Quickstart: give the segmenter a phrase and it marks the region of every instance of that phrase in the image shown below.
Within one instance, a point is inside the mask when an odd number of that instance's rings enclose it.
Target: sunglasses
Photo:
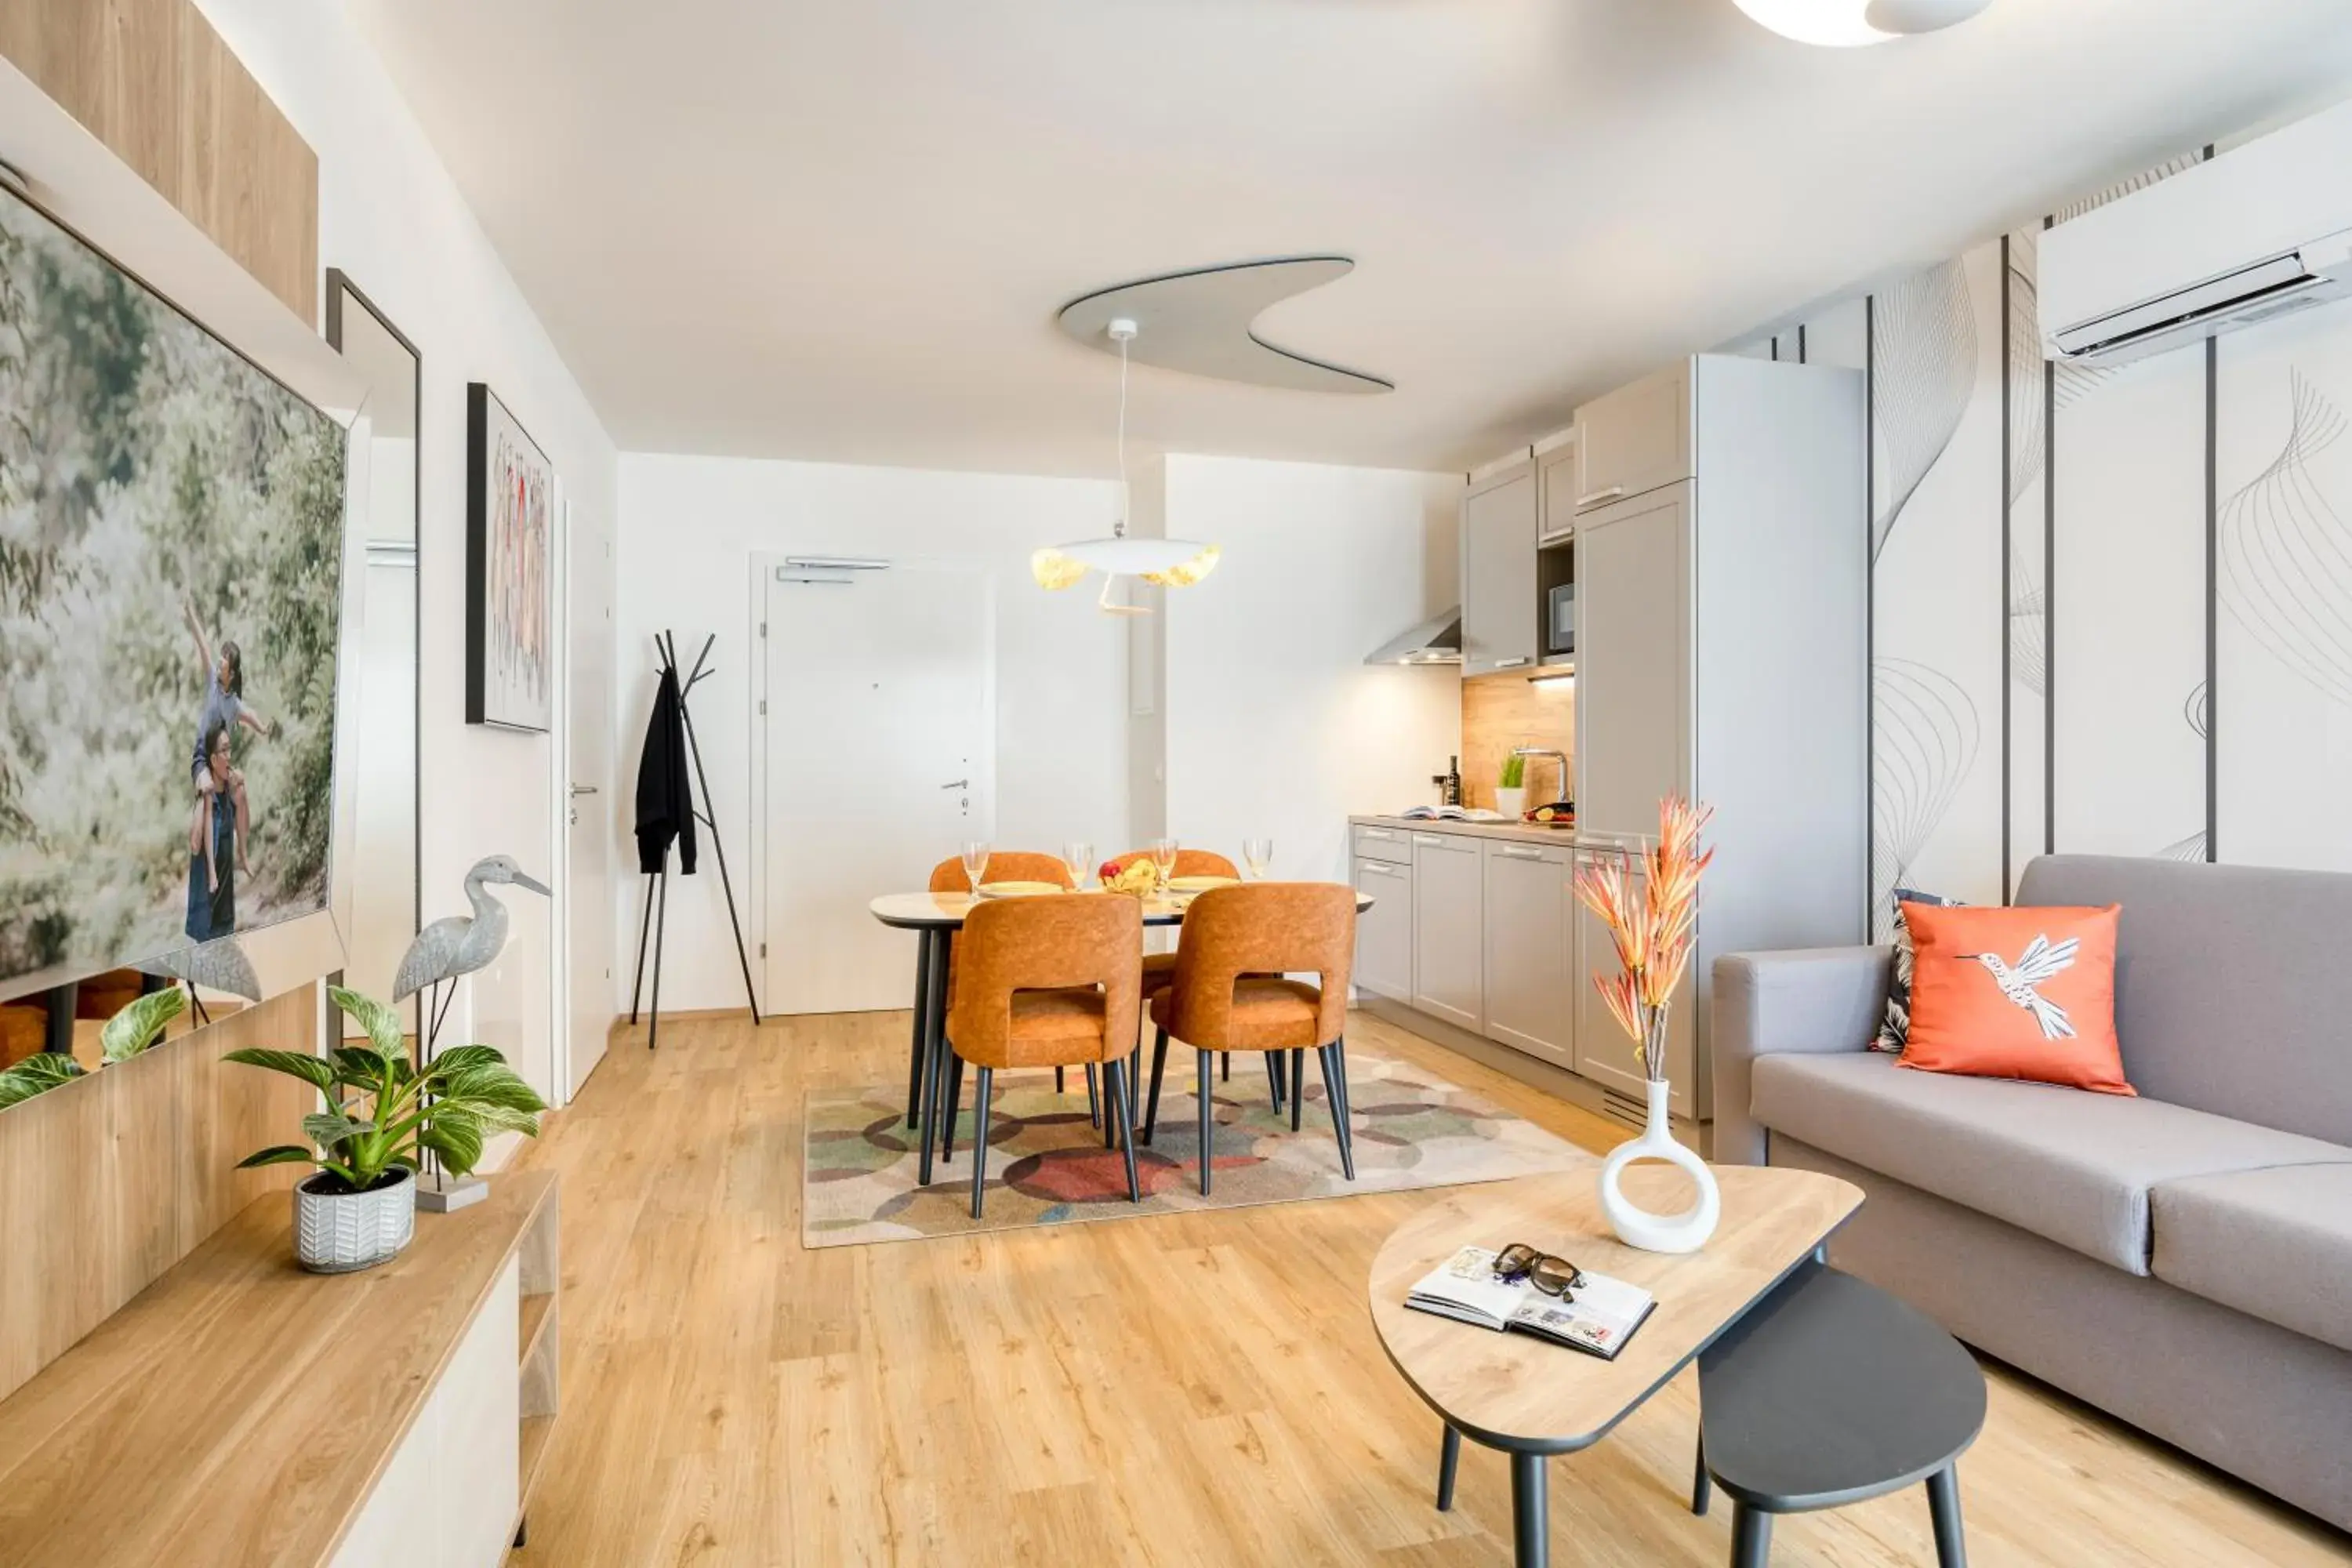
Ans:
[[[1585,1278],[1573,1263],[1525,1244],[1514,1243],[1503,1249],[1497,1256],[1494,1267],[1496,1278],[1514,1283],[1524,1280],[1544,1294],[1570,1300],[1568,1293],[1585,1283]]]

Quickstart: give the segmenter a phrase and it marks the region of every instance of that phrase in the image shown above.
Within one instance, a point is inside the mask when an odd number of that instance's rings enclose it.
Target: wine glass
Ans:
[[[1266,878],[1273,857],[1273,841],[1266,837],[1245,838],[1243,847],[1244,858],[1251,879],[1262,881]]]
[[[1150,846],[1150,853],[1158,870],[1160,885],[1165,887],[1172,876],[1178,855],[1178,842],[1174,837],[1162,837],[1152,839]]]
[[[1093,866],[1093,847],[1090,843],[1081,840],[1072,840],[1064,844],[1062,857],[1070,873],[1074,888],[1082,890],[1086,888],[1089,872]]]
[[[975,893],[983,883],[985,870],[990,858],[991,847],[986,840],[965,841],[961,847],[961,863],[970,887]]]

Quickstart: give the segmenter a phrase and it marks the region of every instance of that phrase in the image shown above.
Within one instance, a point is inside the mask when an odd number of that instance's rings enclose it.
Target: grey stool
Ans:
[[[1924,1315],[1883,1290],[1818,1263],[1808,1263],[1724,1333],[1700,1358],[1701,1442],[1692,1509],[1706,1512],[1711,1479],[1735,1501],[1732,1568],[1761,1568],[1768,1563],[1773,1515],[1842,1507],[1925,1482],[1940,1568],[1966,1568],[1956,1462],[1979,1434],[1987,1407],[1980,1368],[1957,1341]]]

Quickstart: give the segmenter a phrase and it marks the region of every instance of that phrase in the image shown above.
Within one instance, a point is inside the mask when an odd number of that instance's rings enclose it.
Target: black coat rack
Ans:
[[[716,858],[752,1020],[759,1025],[761,1016],[720,836],[710,809],[710,799],[688,700],[693,687],[714,672],[706,666],[716,635],[709,635],[690,673],[678,678],[674,633],[665,632],[655,637],[661,676],[677,681],[678,710],[695,775],[686,803],[692,820],[706,828]],[[648,1050],[656,1046],[669,852],[665,847],[660,869],[646,874],[646,905],[632,992],[631,1026],[638,1021],[638,998],[645,976],[647,934],[653,939],[653,979]],[[693,804],[698,794],[702,804]]]

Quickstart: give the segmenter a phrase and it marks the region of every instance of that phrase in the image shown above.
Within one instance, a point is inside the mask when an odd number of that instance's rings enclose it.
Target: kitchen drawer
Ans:
[[[1358,990],[1410,1005],[1412,998],[1413,878],[1412,866],[1359,855],[1354,863],[1354,887],[1373,900],[1372,907],[1359,913],[1353,982]]]
[[[1400,827],[1372,826],[1358,825],[1353,829],[1353,853],[1358,858],[1392,862],[1409,866],[1412,859],[1411,830]]]

